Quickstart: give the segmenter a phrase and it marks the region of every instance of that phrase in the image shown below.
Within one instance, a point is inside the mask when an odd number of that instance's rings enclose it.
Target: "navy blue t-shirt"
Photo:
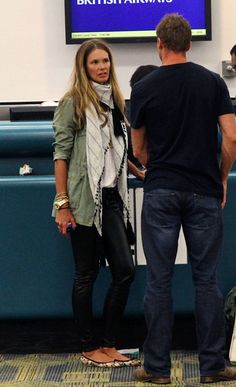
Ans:
[[[147,134],[148,146],[148,157],[147,172],[144,186],[145,192],[159,187],[179,190],[217,197],[222,197],[222,187],[217,152],[217,132],[218,116],[234,112],[232,104],[226,84],[218,74],[212,72],[197,64],[188,62],[180,64],[162,66],[137,83],[132,90],[130,103],[131,119],[131,126],[135,129],[145,126]]]

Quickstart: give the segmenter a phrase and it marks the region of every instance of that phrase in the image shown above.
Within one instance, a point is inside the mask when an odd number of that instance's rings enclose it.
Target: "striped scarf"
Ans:
[[[116,172],[116,183],[118,191],[123,203],[124,220],[127,225],[128,213],[128,200],[127,177],[127,130],[124,121],[120,122],[124,136],[115,136],[114,131],[112,111],[114,108],[111,86],[109,84],[103,85],[93,82],[91,82],[96,92],[99,96],[100,102],[108,106],[108,123],[103,127],[104,119],[99,117],[95,109],[92,105],[86,109],[86,149],[88,172],[89,182],[91,191],[95,205],[94,222],[95,225],[99,234],[102,235],[102,190],[101,183],[105,168],[105,155],[111,143],[114,150],[114,161]]]

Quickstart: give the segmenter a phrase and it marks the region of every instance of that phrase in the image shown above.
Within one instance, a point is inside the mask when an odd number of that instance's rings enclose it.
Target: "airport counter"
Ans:
[[[53,201],[55,193],[55,182],[53,174],[52,148],[53,138],[51,122],[30,122],[13,124],[9,122],[0,122],[0,211],[1,215],[0,248],[1,269],[0,274],[0,319],[68,318],[72,317],[71,295],[72,289],[74,270],[73,260],[69,237],[62,237],[59,233],[51,214]],[[229,177],[228,192],[228,202],[224,212],[225,234],[221,259],[219,265],[219,281],[224,297],[236,283],[236,267],[235,263],[236,241],[235,235],[236,223],[236,208],[235,204],[236,190],[236,171],[233,170]],[[186,264],[176,264],[173,282],[173,295],[176,314],[192,314],[194,310],[194,294],[190,266]],[[133,250],[134,259],[136,263],[136,274],[126,309],[126,315],[130,317],[138,317],[143,315],[143,301],[146,279],[146,269],[145,262],[139,256],[143,254],[137,243]],[[109,285],[110,277],[109,269],[105,266],[100,271],[95,287],[94,296],[94,310],[95,316],[101,316],[105,294]],[[140,214],[141,204],[138,199],[142,190],[142,183],[133,178],[129,178],[128,182],[130,191],[133,221],[137,237],[140,242]],[[32,175],[24,176],[19,176],[19,169],[24,163],[28,163],[33,169]]]

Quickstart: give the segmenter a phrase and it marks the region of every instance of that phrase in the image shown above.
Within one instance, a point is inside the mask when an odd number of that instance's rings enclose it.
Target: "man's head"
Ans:
[[[161,58],[160,50],[160,46],[166,49],[175,53],[185,53],[189,50],[190,46],[191,38],[191,27],[187,20],[178,14],[166,14],[161,20],[159,24],[158,24],[156,28],[156,32],[158,43],[158,47],[160,56]]]
[[[234,69],[236,70],[236,45],[234,45],[231,50],[230,52],[231,58],[231,62]]]

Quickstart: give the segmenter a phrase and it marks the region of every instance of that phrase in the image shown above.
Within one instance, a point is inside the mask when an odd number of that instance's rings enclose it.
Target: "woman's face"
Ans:
[[[110,72],[110,67],[111,65],[110,60],[108,54],[105,50],[99,49],[95,49],[87,56],[86,68],[88,76],[90,79],[100,84],[104,84],[105,83],[109,80]]]

